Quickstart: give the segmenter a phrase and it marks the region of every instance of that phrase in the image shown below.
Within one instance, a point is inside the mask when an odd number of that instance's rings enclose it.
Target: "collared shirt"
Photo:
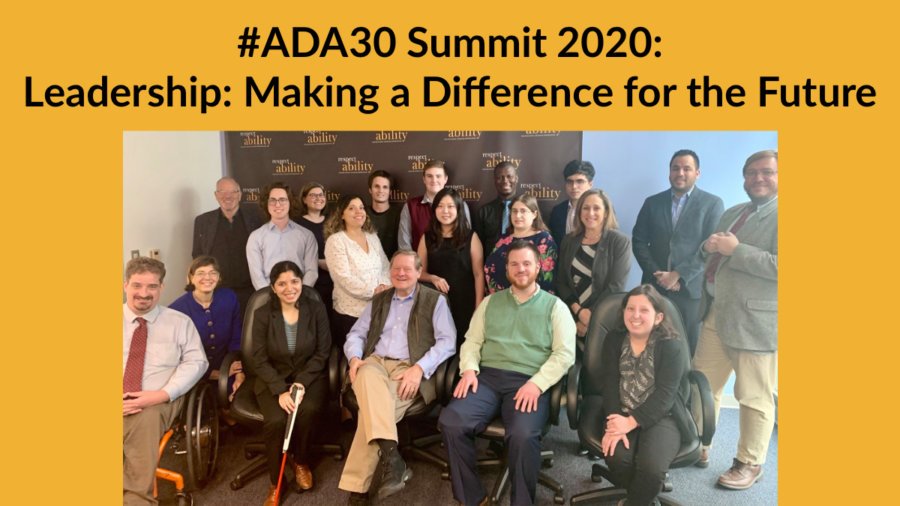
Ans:
[[[373,352],[377,356],[409,360],[408,337],[408,325],[416,288],[407,297],[392,296],[390,306],[383,330]],[[439,297],[432,318],[432,322],[435,333],[435,343],[417,363],[423,370],[425,379],[429,379],[438,366],[455,353],[456,332],[445,297]],[[372,305],[370,301],[346,338],[344,349],[346,359],[358,358],[362,360],[371,320]]]
[[[401,211],[399,223],[398,242],[399,249],[412,250],[411,223],[411,219],[408,206],[404,204]],[[471,228],[471,220],[468,205],[464,201],[463,211],[467,223]],[[432,201],[426,194],[421,197],[421,203],[432,205]]]
[[[694,188],[693,186],[691,189],[679,197],[672,193],[672,205],[671,209],[672,223],[673,228],[675,227],[680,216],[680,215],[689,199],[689,198]]]
[[[544,392],[557,382],[566,374],[574,361],[575,353],[575,339],[576,325],[565,303],[557,298],[551,313],[552,343],[550,356],[540,369],[530,380],[534,383]],[[469,370],[480,371],[481,351],[485,338],[485,319],[489,316],[486,311],[490,297],[505,296],[506,290],[485,297],[481,304],[476,308],[466,335],[466,340],[460,350],[460,357],[459,368],[460,373]],[[536,296],[540,288],[532,296],[523,301],[513,298],[518,305],[525,304]],[[571,362],[565,357],[572,357]]]
[[[177,311],[157,305],[150,311],[142,316],[147,322],[148,335],[142,380],[143,391],[163,390],[168,394],[170,402],[180,397],[196,384],[207,370],[208,363],[199,335],[193,322],[189,317]],[[126,303],[123,306],[123,376],[127,363],[132,337],[137,326],[136,316]]]
[[[318,248],[315,237],[312,232],[298,224],[289,220],[284,229],[279,229],[277,225],[270,221],[251,233],[248,239],[246,248],[248,265],[253,286],[257,290],[269,285],[269,275],[272,267],[278,262],[289,260],[295,262],[303,272],[303,285],[314,286],[318,276]]]
[[[565,233],[568,234],[572,232],[575,228],[575,211],[576,207],[570,200],[568,203],[566,221],[566,228]]]

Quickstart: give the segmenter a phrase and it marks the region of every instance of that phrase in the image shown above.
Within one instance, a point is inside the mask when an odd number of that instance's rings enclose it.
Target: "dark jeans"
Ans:
[[[514,397],[519,388],[527,382],[531,376],[516,372],[484,367],[478,376],[478,393],[470,391],[465,398],[452,400],[448,406],[442,410],[439,421],[450,464],[452,488],[455,499],[467,506],[478,504],[486,495],[478,476],[474,437],[483,431],[493,419],[500,415],[505,425],[505,438],[512,489],[511,505],[534,504],[537,482],[541,464],[541,434],[549,416],[549,395],[540,395],[537,410],[531,413],[516,411]]]
[[[309,385],[305,385],[306,389],[305,394],[301,402],[293,430],[289,450],[292,454],[297,464],[309,464],[309,452],[312,429],[323,422],[320,418],[327,396],[327,383],[324,377],[320,377]],[[267,390],[257,396],[259,407],[264,419],[264,427],[263,431],[266,451],[267,464],[272,485],[277,484],[282,456],[282,451],[288,415],[278,404],[277,397],[272,395]]]
[[[618,443],[612,455],[604,458],[614,478],[614,484],[619,487],[626,488],[628,492],[627,505],[632,506],[640,506],[652,504],[653,499],[660,493],[666,474],[672,461],[680,448],[681,436],[673,417],[667,416],[648,428],[639,427],[628,434],[630,448],[626,449],[622,442]]]

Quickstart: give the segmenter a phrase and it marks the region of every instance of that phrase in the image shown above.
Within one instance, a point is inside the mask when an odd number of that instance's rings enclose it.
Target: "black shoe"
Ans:
[[[351,492],[348,503],[348,505],[353,506],[369,506],[369,497],[368,493],[361,493]]]
[[[405,483],[412,477],[412,472],[401,457],[396,447],[387,452],[379,451],[380,459],[379,465],[382,471],[379,489],[377,492],[377,498],[381,500],[394,494],[400,491],[405,487]]]

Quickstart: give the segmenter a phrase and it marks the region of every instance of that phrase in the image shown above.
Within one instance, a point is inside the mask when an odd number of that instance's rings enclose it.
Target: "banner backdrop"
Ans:
[[[502,161],[509,161],[518,167],[519,191],[531,193],[538,199],[545,222],[554,203],[564,197],[562,169],[570,160],[581,158],[583,132],[545,131],[501,132],[485,131],[385,131],[363,132],[338,131],[225,132],[226,172],[237,180],[243,188],[243,201],[258,202],[260,190],[272,181],[284,181],[296,192],[306,183],[314,181],[324,184],[329,203],[336,202],[344,192],[360,194],[368,205],[367,177],[374,170],[387,170],[394,179],[390,200],[399,202],[424,193],[422,171],[427,159],[445,160],[449,175],[448,186],[459,191],[473,212],[496,197],[492,175],[493,166]]]

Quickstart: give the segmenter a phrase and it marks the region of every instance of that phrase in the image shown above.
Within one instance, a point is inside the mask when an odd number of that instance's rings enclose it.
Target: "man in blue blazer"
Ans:
[[[691,354],[695,353],[700,327],[700,302],[704,265],[704,259],[700,253],[700,244],[714,232],[724,210],[723,199],[697,188],[696,182],[700,175],[699,157],[694,151],[683,149],[674,153],[669,162],[669,178],[671,188],[645,199],[632,232],[632,250],[643,272],[642,283],[651,283],[678,307],[683,319]]]
[[[777,206],[778,172],[777,151],[767,150],[750,155],[743,168],[744,188],[751,200],[726,210],[714,232],[702,245],[706,260],[704,288],[701,306],[704,319],[693,366],[708,378],[713,393],[717,415],[723,389],[732,371],[736,374],[734,392],[740,408],[740,432],[736,455],[731,468],[719,477],[718,484],[724,487],[739,490],[749,488],[762,476],[765,459],[775,420],[775,395],[777,372],[778,262],[778,235]],[[708,449],[704,449],[704,457],[708,458]]]
[[[573,215],[578,200],[584,192],[592,188],[595,175],[595,169],[590,161],[572,160],[565,167],[563,171],[565,182],[565,188],[568,199],[556,205],[552,210],[548,226],[556,244],[561,246],[564,236],[573,230],[575,222],[579,218]]]

